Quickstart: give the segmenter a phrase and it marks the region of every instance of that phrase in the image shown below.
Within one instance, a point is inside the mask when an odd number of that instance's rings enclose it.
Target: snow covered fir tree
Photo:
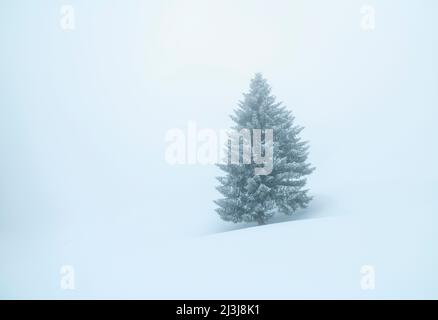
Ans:
[[[246,143],[251,151],[252,160],[254,160],[254,151],[257,147],[257,141],[254,136],[256,129],[261,129],[260,139],[261,147],[266,155],[267,148],[266,131],[272,128],[272,152],[271,156],[272,170],[266,174],[255,174],[255,169],[261,165],[250,160],[250,161],[229,162],[236,149],[232,149],[230,140],[226,146],[228,158],[222,164],[218,164],[219,168],[225,172],[224,176],[218,177],[220,184],[217,189],[224,197],[214,202],[219,206],[216,210],[222,219],[236,223],[241,222],[256,222],[264,225],[275,213],[279,212],[290,216],[299,209],[307,207],[311,199],[306,188],[306,177],[315,169],[307,162],[308,152],[308,143],[300,139],[299,135],[303,128],[294,124],[295,119],[291,112],[271,95],[271,89],[266,80],[259,72],[251,81],[249,93],[244,94],[244,100],[240,101],[238,107],[231,116],[234,123],[232,130],[236,132],[249,131],[251,136],[249,138],[242,135],[238,137],[238,159],[242,160]]]

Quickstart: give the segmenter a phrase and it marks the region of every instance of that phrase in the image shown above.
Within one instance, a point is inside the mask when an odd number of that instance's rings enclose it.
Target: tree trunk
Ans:
[[[262,217],[258,217],[256,221],[258,222],[258,225],[264,225],[265,223],[264,219]]]

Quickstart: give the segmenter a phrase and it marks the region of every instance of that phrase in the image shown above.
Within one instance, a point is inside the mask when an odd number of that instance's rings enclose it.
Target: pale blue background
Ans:
[[[431,0],[409,1],[357,1],[347,0],[257,1],[251,0],[187,1],[23,1],[2,0],[0,8],[0,298],[360,298],[438,298],[437,118],[438,114],[438,2]],[[217,169],[212,166],[169,166],[164,160],[165,131],[175,127],[185,128],[188,120],[195,120],[200,127],[217,129],[230,127],[229,115],[255,72],[262,72],[272,85],[274,94],[294,111],[298,123],[306,127],[303,137],[311,142],[310,160],[317,168],[308,183],[315,198],[310,208],[293,221],[231,231],[237,227],[220,221],[214,209]],[[376,290],[362,291],[360,285],[360,266],[371,263],[376,269]],[[360,26],[362,4],[373,4],[376,10],[376,30],[364,33]],[[60,28],[60,8],[64,3],[75,6],[76,30],[68,32]],[[60,290],[61,265],[74,265],[76,290]]]

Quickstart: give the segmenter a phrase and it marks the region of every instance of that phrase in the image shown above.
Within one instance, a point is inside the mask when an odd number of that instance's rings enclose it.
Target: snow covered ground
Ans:
[[[177,226],[169,222],[169,228],[153,228],[147,225],[144,217],[133,213],[120,216],[118,221],[109,221],[105,218],[72,217],[68,223],[56,225],[56,235],[40,232],[43,227],[36,222],[27,230],[16,230],[12,225],[2,231],[2,254],[8,258],[2,264],[2,292],[5,297],[41,298],[45,297],[64,298],[245,298],[263,299],[310,298],[433,298],[437,295],[438,282],[435,276],[437,265],[436,207],[430,185],[411,185],[423,195],[413,197],[411,192],[401,184],[389,186],[392,192],[389,196],[385,188],[361,193],[356,189],[345,193],[345,201],[335,201],[327,196],[317,195],[313,205],[296,220],[228,231],[228,225],[197,234],[176,236]],[[75,290],[59,290],[60,277],[59,269],[64,263],[75,267]],[[362,291],[360,267],[371,264],[375,270],[375,290]],[[369,201],[370,197],[380,204],[379,210]],[[17,233],[24,235],[17,242]]]

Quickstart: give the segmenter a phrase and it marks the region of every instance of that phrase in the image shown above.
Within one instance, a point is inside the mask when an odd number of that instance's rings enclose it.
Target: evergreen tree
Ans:
[[[253,129],[273,129],[273,144],[272,171],[265,175],[256,175],[254,169],[260,166],[251,161],[250,165],[245,163],[233,164],[218,164],[219,168],[225,172],[225,176],[218,177],[220,184],[217,189],[225,197],[214,202],[219,206],[216,210],[223,220],[236,222],[257,222],[262,225],[277,212],[281,212],[287,215],[293,214],[298,208],[306,208],[311,199],[307,194],[308,190],[304,188],[306,183],[306,177],[314,170],[307,161],[308,151],[307,142],[301,141],[299,135],[303,128],[298,126],[294,125],[294,116],[280,102],[276,102],[269,85],[260,73],[251,80],[249,93],[245,94],[243,99],[231,117],[235,124],[231,129],[238,131],[245,129],[249,129],[253,138]],[[249,143],[253,151],[255,142],[252,138],[247,141],[241,141],[239,151],[242,159],[243,143]],[[231,150],[229,146],[226,146],[229,155]]]

